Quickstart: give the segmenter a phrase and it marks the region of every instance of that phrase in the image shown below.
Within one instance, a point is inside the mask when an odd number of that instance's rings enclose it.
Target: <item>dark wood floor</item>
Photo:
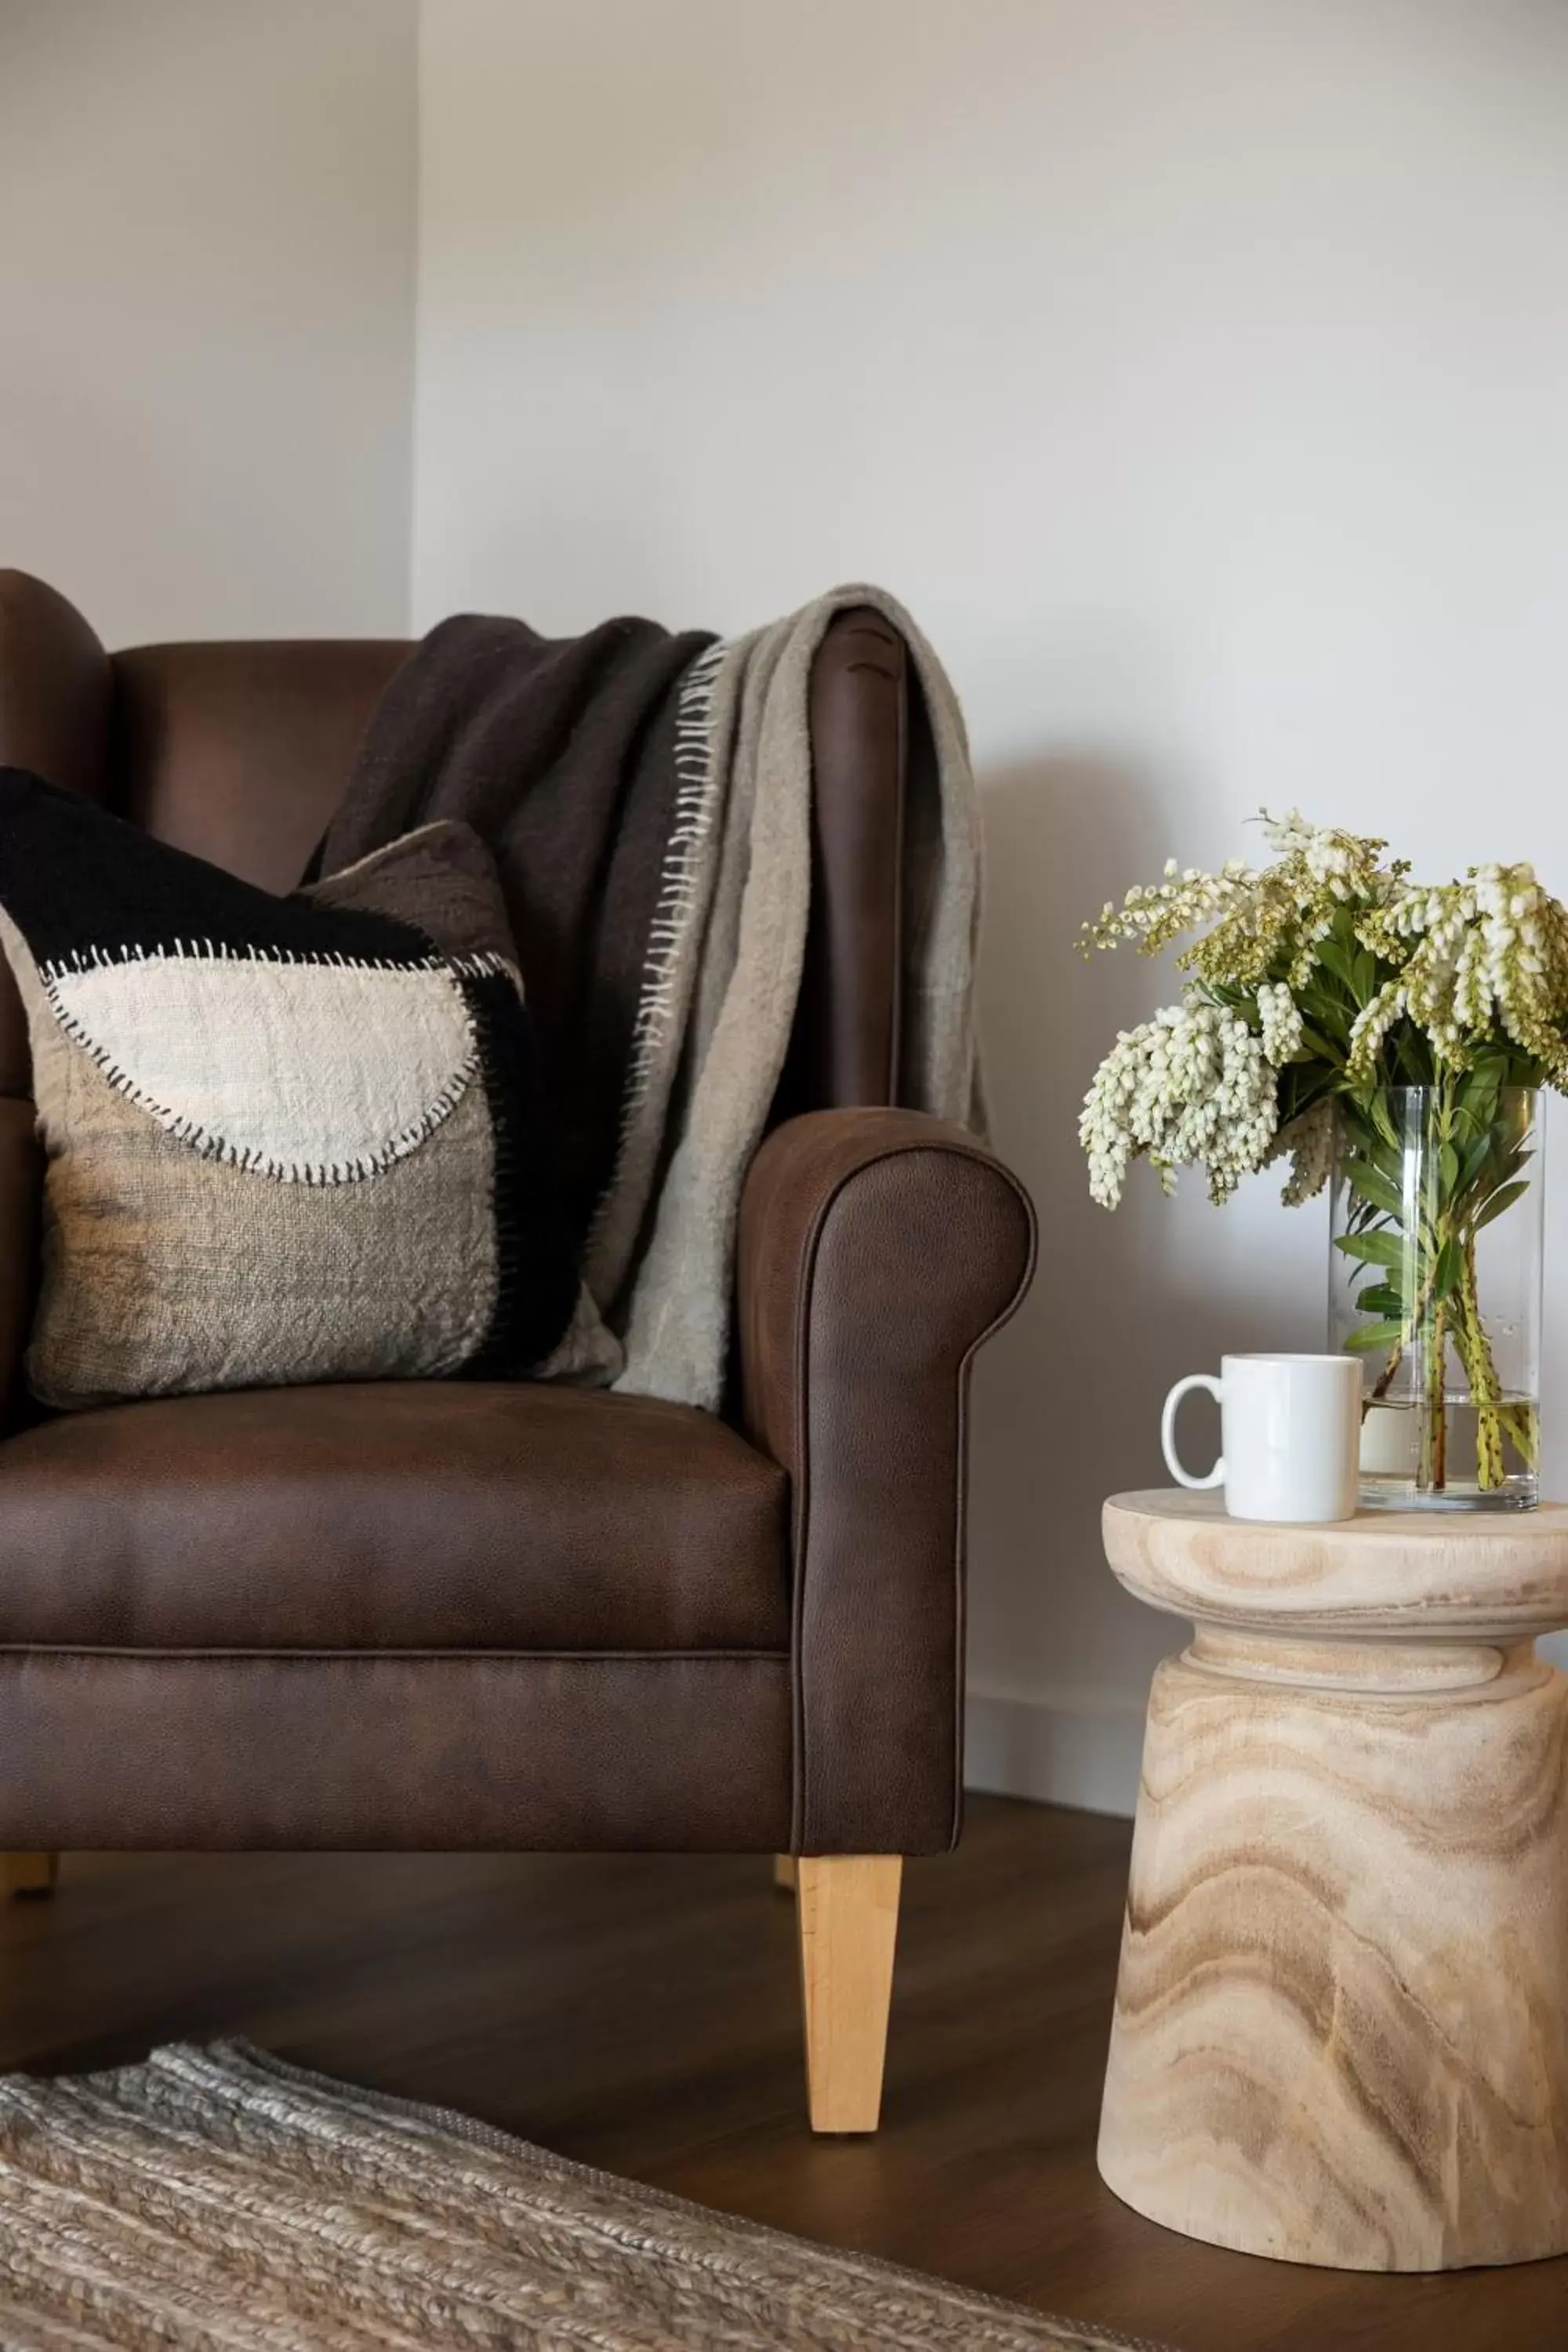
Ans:
[[[1479,2352],[1568,2347],[1568,2261],[1434,2279],[1367,2278],[1273,2264],[1188,2243],[1132,2215],[1098,2182],[1093,2147],[1129,1837],[1126,1825],[1079,1814],[977,1799],[960,1854],[909,1868],[884,2123],[875,2140],[814,2143],[804,2126],[791,1909],[761,1860],[447,1857],[69,1857],[53,1902],[11,1902],[0,1916],[0,2063],[52,2072],[124,2061],[162,2039],[240,2033],[295,2060],[392,2091],[462,2108],[565,2152],[738,2212],[1196,2352]]]

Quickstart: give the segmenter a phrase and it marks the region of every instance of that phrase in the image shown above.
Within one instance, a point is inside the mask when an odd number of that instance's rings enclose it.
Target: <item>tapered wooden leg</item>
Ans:
[[[795,1891],[797,1881],[796,1863],[795,1856],[788,1854],[776,1854],[773,1859],[773,1884],[777,1890],[792,1893]]]
[[[47,1895],[53,1892],[57,1881],[59,1857],[56,1853],[5,1853],[0,1859],[0,1872],[7,1893],[29,1896]]]
[[[800,1857],[795,1867],[811,2126],[817,2132],[872,2132],[879,2123],[901,1881],[901,1856]]]

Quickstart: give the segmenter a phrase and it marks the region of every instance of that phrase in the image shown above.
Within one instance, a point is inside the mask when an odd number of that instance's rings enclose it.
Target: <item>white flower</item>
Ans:
[[[1345,880],[1363,861],[1368,843],[1338,828],[1313,825],[1302,818],[1298,811],[1292,810],[1280,818],[1263,813],[1262,823],[1266,839],[1281,856],[1297,856],[1302,857],[1312,878],[1321,884]]]
[[[1202,1164],[1217,1201],[1268,1154],[1279,1124],[1279,1072],[1291,1066],[1288,1098],[1315,1097],[1277,1143],[1293,1163],[1284,1197],[1295,1202],[1321,1188],[1331,1147],[1329,1098],[1435,1065],[1439,1076],[1483,1065],[1520,1084],[1552,1083],[1568,1092],[1568,908],[1544,890],[1528,863],[1478,865],[1454,883],[1419,883],[1381,839],[1308,823],[1295,811],[1262,819],[1274,860],[1256,872],[1236,858],[1212,875],[1167,858],[1160,884],[1131,889],[1079,936],[1084,952],[1130,943],[1148,956],[1196,933],[1177,958],[1190,989],[1186,1000],[1119,1038],[1091,1085],[1079,1124],[1095,1199],[1114,1206],[1133,1158],[1147,1157],[1167,1191],[1178,1164]]]
[[[1538,1059],[1551,1081],[1568,1076],[1568,1045],[1563,1032],[1568,1007],[1568,914],[1538,883],[1531,865],[1473,867],[1464,881],[1438,887],[1410,886],[1387,905],[1363,917],[1356,929],[1364,944],[1402,969],[1356,1020],[1347,1065],[1353,1079],[1373,1076],[1384,1035],[1396,1020],[1405,1016],[1427,1036],[1439,1059],[1461,1068],[1496,1031]]]
[[[1268,1157],[1269,1162],[1289,1157],[1292,1168],[1281,1192],[1282,1202],[1289,1206],[1300,1205],[1321,1192],[1331,1171],[1334,1149],[1332,1100],[1325,1096],[1278,1131]]]
[[[1079,1119],[1079,1138],[1088,1157],[1091,1194],[1107,1209],[1118,1204],[1131,1160],[1146,1155],[1168,1192],[1175,1168],[1188,1163],[1205,1166],[1212,1200],[1224,1201],[1242,1177],[1264,1163],[1277,1126],[1277,1075],[1258,1038],[1237,1014],[1205,1000],[1163,1008],[1150,1021],[1121,1034],[1095,1074]]]
[[[1266,1059],[1277,1068],[1290,1061],[1302,1045],[1303,1019],[1290,989],[1285,982],[1265,983],[1257,990],[1257,1003],[1261,1024],[1262,1045]]]
[[[1348,1067],[1356,1075],[1372,1074],[1385,1036],[1408,1008],[1405,979],[1397,978],[1385,984],[1356,1016],[1350,1030],[1348,1045]]]

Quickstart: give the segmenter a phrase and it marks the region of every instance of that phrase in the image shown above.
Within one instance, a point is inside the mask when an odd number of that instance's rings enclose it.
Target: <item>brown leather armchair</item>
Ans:
[[[40,1418],[19,1393],[40,1181],[20,1006],[0,965],[0,1842],[23,1856],[74,1848],[719,1849],[796,1854],[812,2119],[820,2130],[876,2126],[902,1855],[948,1848],[960,1821],[966,1388],[972,1356],[1021,1297],[1033,1257],[1033,1213],[1019,1183],[969,1134],[897,1108],[899,848],[908,762],[923,755],[899,639],[869,612],[840,616],[813,675],[816,874],[808,974],[776,1127],[753,1161],[742,1210],[735,1405],[726,1420],[666,1402],[523,1384],[398,1384],[232,1393]],[[163,645],[109,656],[79,614],[40,582],[0,572],[0,761],[26,765],[265,887],[292,887],[335,802],[374,700],[405,648],[392,641]]]

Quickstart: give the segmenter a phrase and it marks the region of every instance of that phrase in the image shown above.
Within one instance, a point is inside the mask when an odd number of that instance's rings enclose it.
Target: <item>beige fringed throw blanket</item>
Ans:
[[[724,1381],[739,1192],[771,1107],[792,1031],[806,940],[811,877],[809,688],[814,654],[836,613],[868,604],[888,616],[907,642],[935,757],[912,778],[906,831],[903,1103],[963,1121],[975,1117],[976,1077],[973,991],[979,866],[976,800],[962,716],[947,675],[907,613],[883,591],[851,584],[745,636],[725,642],[622,619],[574,640],[546,640],[519,622],[458,616],[432,631],[389,685],[318,862],[329,874],[436,817],[468,821],[498,859],[539,1036],[561,1167],[590,1290],[625,1348],[619,1387],[716,1409]]]

